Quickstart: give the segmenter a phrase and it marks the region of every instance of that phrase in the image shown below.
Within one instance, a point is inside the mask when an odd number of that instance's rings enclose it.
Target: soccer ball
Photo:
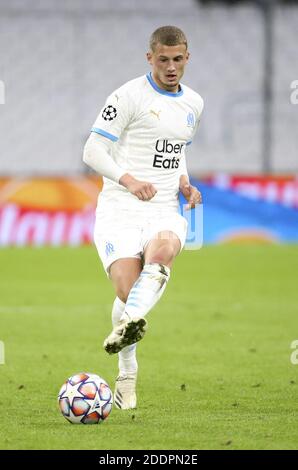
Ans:
[[[61,413],[66,419],[72,423],[95,424],[99,423],[108,417],[112,409],[113,397],[112,393],[106,381],[97,375],[88,373],[81,372],[69,378],[62,386],[58,395],[58,402]]]

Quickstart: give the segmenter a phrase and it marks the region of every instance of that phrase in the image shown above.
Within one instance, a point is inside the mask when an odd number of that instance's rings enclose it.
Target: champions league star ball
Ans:
[[[58,395],[58,402],[60,410],[63,416],[69,421],[76,424],[80,423],[85,424],[98,424],[108,417],[112,409],[113,397],[112,393],[106,381],[97,375],[88,373],[78,373],[67,380],[62,386]]]
[[[105,107],[102,113],[103,120],[110,121],[116,118],[117,116],[117,111],[115,107],[111,105]]]

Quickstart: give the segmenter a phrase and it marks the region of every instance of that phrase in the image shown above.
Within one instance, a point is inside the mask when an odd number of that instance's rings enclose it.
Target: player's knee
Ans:
[[[168,243],[164,243],[157,249],[155,253],[151,255],[150,259],[147,261],[145,262],[162,264],[166,265],[172,262],[176,254],[176,251],[173,245]]]

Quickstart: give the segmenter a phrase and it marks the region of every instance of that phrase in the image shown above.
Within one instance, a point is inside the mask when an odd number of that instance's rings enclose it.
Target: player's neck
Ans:
[[[174,94],[180,91],[181,89],[179,82],[175,88],[172,87],[168,87],[161,82],[158,78],[158,77],[155,76],[153,72],[152,71],[151,76],[156,85],[161,89]]]

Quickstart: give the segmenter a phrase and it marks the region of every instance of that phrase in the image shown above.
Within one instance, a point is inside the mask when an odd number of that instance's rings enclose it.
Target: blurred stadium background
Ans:
[[[0,376],[1,400],[0,449],[186,449],[211,448],[256,449],[297,448],[297,362],[297,315],[298,169],[298,62],[297,58],[298,2],[272,1],[126,0],[0,0]],[[204,201],[204,245],[199,252],[184,251],[177,259],[166,294],[150,317],[150,335],[137,350],[140,361],[139,406],[133,415],[114,411],[102,429],[69,427],[55,406],[56,396],[65,378],[81,370],[95,371],[113,385],[117,368],[117,357],[108,357],[100,345],[109,331],[113,291],[98,260],[92,240],[95,207],[101,180],[82,163],[82,150],[93,123],[108,94],[129,79],[149,72],[145,56],[149,36],[156,27],[167,24],[179,25],[188,35],[191,58],[183,82],[198,91],[206,101],[200,129],[186,155],[192,181],[200,187]],[[43,246],[72,245],[55,249]]]
[[[235,1],[153,0],[149,2],[133,0],[62,0],[0,0],[0,93],[0,245],[57,244],[65,243],[75,245],[91,242],[93,217],[100,180],[90,173],[82,161],[82,150],[96,116],[109,93],[126,81],[149,71],[145,57],[150,33],[162,24],[174,24],[184,29],[189,39],[191,58],[183,81],[201,94],[206,103],[199,133],[188,152],[188,168],[195,182],[200,181],[205,201],[204,242],[208,243],[238,240],[283,241],[298,242],[298,106],[294,80],[298,80],[297,41],[298,3],[285,1]]]

